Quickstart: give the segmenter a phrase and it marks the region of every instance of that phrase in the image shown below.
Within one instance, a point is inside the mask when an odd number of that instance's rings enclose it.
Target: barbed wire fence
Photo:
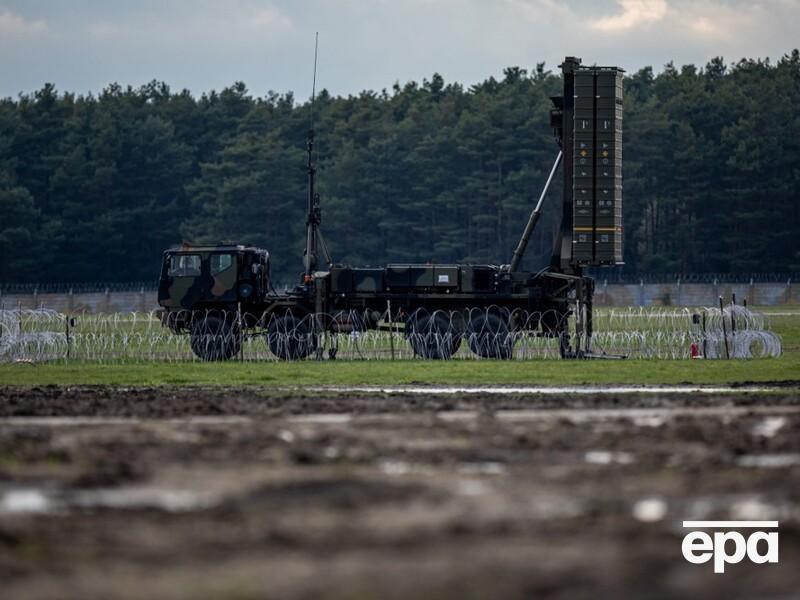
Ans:
[[[72,317],[49,309],[0,309],[0,362],[75,361],[109,363],[221,360],[260,361],[329,359],[350,360],[403,360],[418,359],[461,360],[502,359],[525,360],[562,358],[565,349],[576,347],[578,341],[570,322],[562,322],[554,311],[523,313],[493,307],[458,311],[417,311],[410,315],[349,311],[332,314],[308,314],[254,315],[237,312],[171,313],[164,323],[156,312],[97,314]],[[737,359],[775,357],[782,355],[781,338],[772,331],[765,316],[740,305],[729,305],[723,308],[683,309],[662,307],[595,309],[591,345],[592,353],[649,359]]]
[[[594,278],[600,285],[604,282],[615,284],[636,284],[643,283],[663,284],[679,282],[684,284],[695,283],[717,284],[780,283],[788,283],[800,281],[800,272],[643,272],[629,271],[622,267],[604,267],[587,268],[586,274]],[[0,282],[0,295],[10,296],[24,294],[53,294],[156,291],[158,287],[158,279],[139,281],[51,282]],[[274,286],[279,289],[294,287],[295,283],[291,280],[274,282]]]

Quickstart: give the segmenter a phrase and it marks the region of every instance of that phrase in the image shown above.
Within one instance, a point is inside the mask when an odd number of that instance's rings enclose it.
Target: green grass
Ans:
[[[564,361],[556,360],[504,361],[455,360],[446,362],[373,360],[369,361],[336,361],[285,363],[269,361],[259,362],[202,363],[198,362],[173,363],[163,362],[122,364],[80,363],[0,364],[0,384],[13,385],[77,384],[154,385],[253,385],[282,386],[331,384],[336,385],[449,384],[529,384],[548,385],[571,384],[650,384],[760,382],[800,380],[800,307],[776,307],[767,311],[773,330],[783,338],[784,355],[778,359],[694,361],[685,360]]]
[[[453,361],[437,363],[426,361],[358,361],[283,363],[274,362],[209,364],[197,363],[167,363],[105,365],[92,363],[76,364],[0,365],[0,383],[17,385],[74,384],[157,385],[258,385],[281,386],[331,384],[335,385],[428,384],[535,384],[548,385],[571,384],[648,384],[752,382],[800,380],[800,357],[797,353],[782,358],[741,361],[684,361],[656,360],[594,361]]]

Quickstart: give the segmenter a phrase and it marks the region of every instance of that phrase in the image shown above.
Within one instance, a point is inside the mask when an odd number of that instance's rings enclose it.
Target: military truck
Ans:
[[[584,275],[584,267],[619,264],[622,260],[622,179],[621,174],[622,70],[615,67],[583,67],[579,58],[567,57],[561,66],[564,82],[563,95],[552,98],[551,124],[558,149],[556,160],[508,265],[468,264],[392,264],[378,268],[361,268],[333,262],[322,235],[320,199],[314,188],[316,170],[312,160],[314,133],[312,124],[307,143],[308,202],[306,246],[300,283],[290,290],[276,291],[270,275],[270,255],[266,250],[242,244],[182,245],[164,252],[158,294],[162,323],[176,333],[189,333],[192,350],[203,360],[226,360],[239,354],[244,336],[263,336],[273,354],[284,360],[302,359],[314,355],[322,359],[322,338],[336,339],[336,334],[388,328],[403,331],[415,354],[424,358],[449,359],[465,340],[474,353],[485,358],[511,359],[516,331],[557,339],[562,358],[588,358],[596,355],[591,352],[593,279]],[[539,219],[548,189],[563,162],[562,222],[549,267],[536,273],[518,270],[525,249]],[[335,358],[335,343],[329,346],[329,358]],[[570,334],[570,316],[576,329]]]

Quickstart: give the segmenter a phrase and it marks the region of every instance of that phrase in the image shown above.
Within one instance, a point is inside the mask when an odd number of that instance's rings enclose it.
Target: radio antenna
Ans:
[[[314,112],[315,90],[315,86],[317,65],[318,43],[318,31],[315,34],[315,39],[314,62],[313,67],[312,90],[311,103],[310,128],[313,132],[314,124]]]
[[[317,268],[318,253],[320,250],[327,264],[331,264],[331,258],[320,231],[321,215],[319,196],[315,190],[315,177],[316,169],[313,161],[314,131],[314,110],[318,41],[318,31],[315,35],[314,65],[312,85],[312,94],[310,106],[310,126],[307,143],[308,203],[306,245],[304,260],[305,264],[304,283],[308,284],[313,281],[313,274]]]

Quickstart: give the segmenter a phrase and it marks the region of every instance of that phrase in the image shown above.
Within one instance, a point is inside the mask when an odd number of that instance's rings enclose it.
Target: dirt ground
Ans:
[[[41,387],[0,389],[0,578],[3,598],[524,598],[788,598],[800,595],[800,398],[793,388],[777,388],[767,393],[542,395],[530,394],[426,394],[202,388]],[[691,565],[681,556],[682,521],[711,519],[779,520],[780,563],[757,565],[746,560],[715,575],[711,564]]]

